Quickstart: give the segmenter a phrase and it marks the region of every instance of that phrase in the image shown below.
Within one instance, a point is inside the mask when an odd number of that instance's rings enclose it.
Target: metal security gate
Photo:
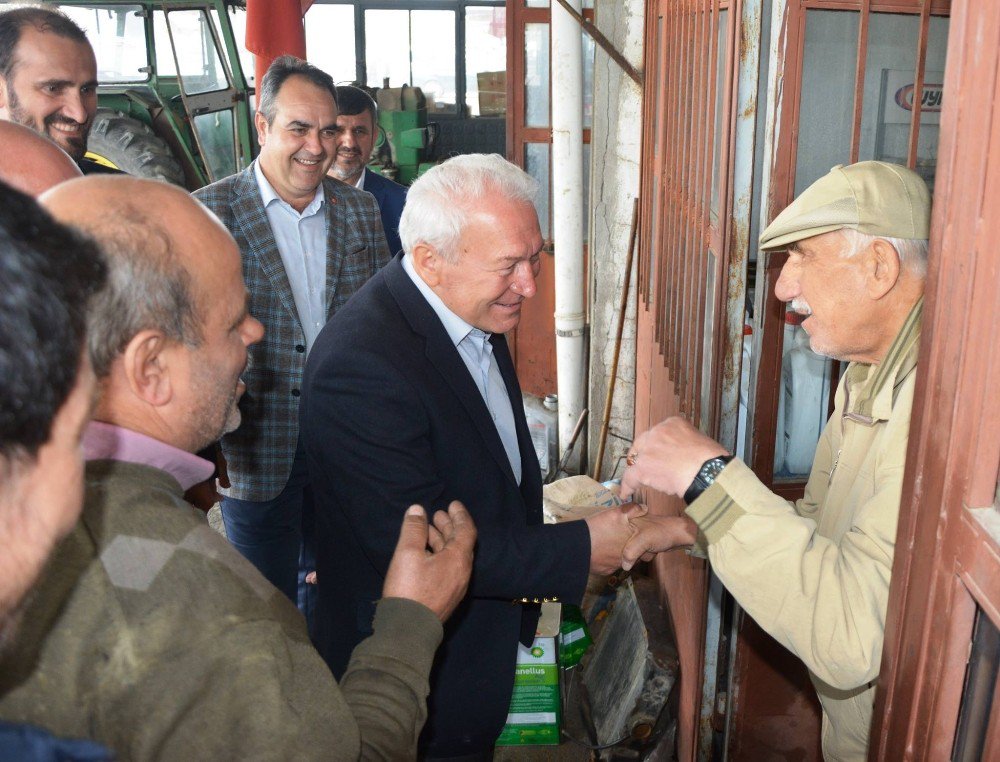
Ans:
[[[635,425],[637,433],[669,415],[682,414],[731,447],[735,446],[738,386],[750,220],[750,178],[752,166],[760,3],[719,0],[649,1],[646,7],[643,118],[643,172],[641,190]],[[711,585],[706,562],[680,553],[667,553],[654,562],[662,590],[673,612],[682,664],[679,740],[680,759],[693,759],[711,752],[722,598]],[[675,514],[682,508],[680,501],[649,494],[650,511]],[[739,38],[738,30],[753,27],[755,17],[758,40]],[[752,72],[744,87],[741,75]]]
[[[996,247],[1000,225],[1000,3],[956,0],[948,44],[947,105],[942,118],[942,143],[931,234],[931,252],[920,363],[912,421],[876,715],[871,759],[938,760],[1000,759],[1000,703],[997,692],[1000,663],[1000,451],[1000,352],[995,329],[1000,322],[1000,254]]]
[[[769,29],[767,100],[759,197],[762,227],[798,194],[835,165],[873,158],[905,164],[921,173],[933,188],[937,164],[950,3],[937,0],[805,0],[774,4]],[[819,711],[802,662],[776,643],[737,607],[734,612],[727,712],[728,729],[726,751],[731,759],[819,758]],[[811,456],[794,463],[782,455],[780,446],[789,433],[781,420],[789,333],[784,305],[774,297],[774,285],[786,257],[785,252],[756,253],[753,335],[753,369],[744,455],[758,476],[775,492],[793,500],[801,496]],[[838,364],[827,360],[824,399],[812,415],[818,425],[829,413],[839,372]]]
[[[876,158],[911,165],[933,184],[936,174],[950,5],[946,0],[676,0],[647,2],[639,279],[636,409],[636,432],[672,414],[683,414],[732,450],[739,448],[761,479],[790,500],[802,494],[805,478],[776,453],[786,311],[772,292],[785,255],[756,252],[756,232],[831,165]],[[705,564],[680,552],[659,556],[655,566],[677,623],[682,665],[680,759],[727,755],[732,759],[819,758],[819,710],[803,665],[766,635],[715,585]],[[744,404],[748,422],[737,431],[744,322],[752,333],[752,371]],[[677,514],[681,502],[650,494],[652,511]],[[827,401],[838,379],[835,363],[827,363]]]

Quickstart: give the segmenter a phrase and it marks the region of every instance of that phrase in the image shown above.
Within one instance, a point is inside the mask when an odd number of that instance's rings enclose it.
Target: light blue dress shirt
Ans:
[[[315,197],[301,214],[280,198],[262,172],[259,162],[254,162],[254,171],[264,208],[291,288],[298,317],[305,336],[307,353],[311,349],[320,331],[325,324],[327,312],[326,293],[327,254],[326,250],[327,228],[326,201],[322,183],[317,187]]]
[[[494,356],[489,334],[469,324],[449,309],[440,297],[416,274],[410,255],[405,255],[402,264],[404,270],[437,315],[470,373],[490,413],[507,455],[516,480],[519,485],[522,477],[522,466],[518,444],[512,405],[496,360]]]

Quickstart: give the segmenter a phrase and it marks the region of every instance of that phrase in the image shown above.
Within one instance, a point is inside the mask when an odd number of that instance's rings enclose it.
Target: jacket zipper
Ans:
[[[841,417],[841,441],[832,466],[829,476],[828,487],[831,485],[843,451],[843,446],[846,436],[846,420],[850,419],[868,426],[873,425],[874,421],[873,417],[854,412],[849,412],[850,408],[850,387],[845,376],[844,381],[845,400],[844,403],[844,412]]]

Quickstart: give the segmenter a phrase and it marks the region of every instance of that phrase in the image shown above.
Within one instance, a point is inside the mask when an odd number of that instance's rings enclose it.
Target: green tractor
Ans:
[[[194,190],[247,167],[259,151],[253,120],[253,89],[248,85],[233,24],[234,18],[245,22],[245,0],[50,0],[86,31],[97,57],[99,107],[89,137],[87,157],[135,176],[165,180]],[[426,101],[419,87],[391,88],[387,86],[371,91],[379,103],[380,139],[370,168],[407,185],[432,165],[438,125],[427,123]]]
[[[391,89],[387,83],[382,89],[369,90],[378,103],[379,138],[371,161],[370,168],[404,185],[409,185],[419,176],[433,166],[439,125],[427,120],[426,98],[420,87],[405,86]]]
[[[98,65],[99,107],[88,141],[88,157],[136,176],[162,179],[193,190],[247,167],[256,154],[252,93],[242,66],[229,12],[243,12],[243,0],[101,0],[59,0],[54,3],[84,28],[95,50]]]

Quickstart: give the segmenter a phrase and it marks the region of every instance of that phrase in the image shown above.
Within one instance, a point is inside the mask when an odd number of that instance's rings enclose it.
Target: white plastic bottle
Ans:
[[[784,405],[784,423],[785,455],[784,470],[789,474],[799,476],[808,474],[811,469],[817,443],[827,417],[828,386],[827,379],[829,360],[814,353],[809,347],[809,337],[800,325],[794,325],[792,345],[785,355],[782,372]]]
[[[777,475],[785,472],[786,453],[787,441],[785,426],[786,397],[784,379],[784,375],[787,364],[787,357],[794,344],[795,330],[798,322],[801,322],[801,316],[788,310],[785,314],[782,350],[782,382],[778,395],[778,405],[776,422],[773,473]]]
[[[743,331],[742,358],[741,364],[737,437],[736,446],[736,454],[740,459],[744,458],[747,435],[748,404],[753,336],[752,326],[745,323]]]
[[[543,400],[533,395],[524,395],[523,404],[529,431],[544,481],[556,470],[558,455],[558,399],[556,394],[548,394]]]

